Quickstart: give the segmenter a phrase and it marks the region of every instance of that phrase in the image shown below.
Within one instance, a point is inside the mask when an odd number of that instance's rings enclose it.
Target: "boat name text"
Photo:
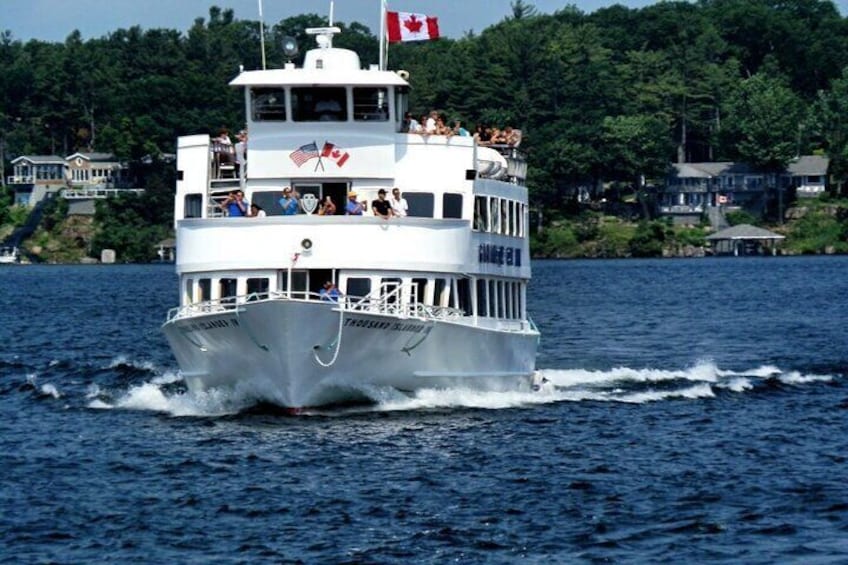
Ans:
[[[361,328],[372,329],[418,333],[424,332],[428,326],[420,324],[380,321],[347,319],[345,322],[345,327],[357,327]]]
[[[520,267],[522,262],[521,257],[521,249],[490,244],[480,244],[478,250],[479,263],[489,263],[499,265],[504,265]]]
[[[238,327],[239,323],[237,319],[233,318],[225,319],[212,320],[192,323],[182,327],[179,329],[184,333],[188,333],[198,331],[215,329],[233,327]]]

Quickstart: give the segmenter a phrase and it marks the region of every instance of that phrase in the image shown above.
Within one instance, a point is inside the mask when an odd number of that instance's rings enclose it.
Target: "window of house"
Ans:
[[[251,114],[253,121],[284,121],[287,119],[285,102],[285,90],[282,88],[252,88],[250,92]]]

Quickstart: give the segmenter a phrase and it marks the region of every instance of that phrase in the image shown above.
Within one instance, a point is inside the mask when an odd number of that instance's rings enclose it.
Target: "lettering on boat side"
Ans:
[[[189,333],[197,331],[207,330],[231,327],[238,327],[239,323],[237,319],[233,318],[224,319],[196,322],[180,327],[180,331],[184,333]]]
[[[367,329],[372,329],[407,332],[414,333],[420,333],[426,331],[427,326],[421,324],[394,322],[367,320],[363,320],[345,319],[345,327],[355,327]]]
[[[520,267],[522,263],[521,254],[521,248],[516,248],[487,244],[480,244],[478,250],[478,259],[480,263],[489,263],[493,264]]]

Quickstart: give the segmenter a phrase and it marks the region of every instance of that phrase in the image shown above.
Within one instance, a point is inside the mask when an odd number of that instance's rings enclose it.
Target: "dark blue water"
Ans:
[[[372,406],[291,417],[245,399],[187,395],[158,326],[177,295],[176,277],[169,266],[17,266],[0,270],[0,561],[19,563],[225,563],[229,562],[388,563],[740,562],[745,563],[843,563],[848,561],[848,257],[800,258],[536,262],[529,307],[543,334],[538,366],[550,383],[537,394],[483,394],[460,391],[426,391],[411,399],[392,394]]]

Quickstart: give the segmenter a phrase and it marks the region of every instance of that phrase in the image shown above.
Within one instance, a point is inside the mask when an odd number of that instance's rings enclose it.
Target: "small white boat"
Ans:
[[[0,247],[0,264],[14,264],[19,262],[19,251],[17,247],[11,246],[13,247]]]
[[[206,134],[178,138],[178,175],[175,214],[180,304],[169,312],[163,328],[190,391],[222,389],[294,409],[372,398],[388,389],[412,391],[428,388],[460,387],[487,390],[531,390],[539,334],[526,312],[526,290],[530,277],[526,161],[517,148],[480,147],[469,137],[406,133],[403,119],[408,107],[408,73],[361,67],[357,53],[331,46],[336,27],[307,30],[318,38],[318,47],[307,52],[302,69],[289,62],[279,69],[243,71],[229,84],[243,89],[249,135],[245,157],[235,173],[223,166],[214,141]],[[344,215],[346,201],[378,200],[383,189],[390,195],[397,186],[408,203],[407,216]],[[252,217],[227,217],[228,195],[235,190],[265,212]],[[283,215],[284,186],[300,195],[298,215]],[[318,215],[318,205],[329,197],[337,204],[335,215]]]

